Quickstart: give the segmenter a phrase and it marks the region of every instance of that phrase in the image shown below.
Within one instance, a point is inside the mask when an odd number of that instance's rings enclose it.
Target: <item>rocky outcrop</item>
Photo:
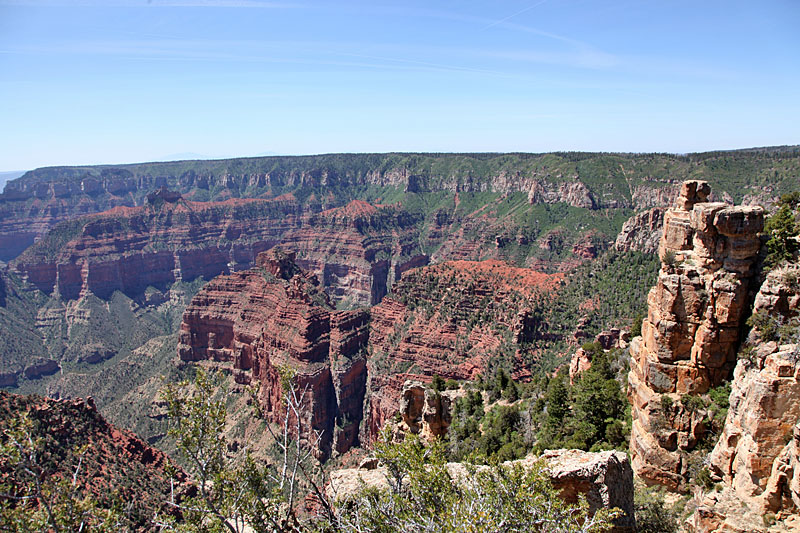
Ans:
[[[187,362],[209,360],[230,368],[239,383],[258,383],[260,403],[269,420],[279,422],[284,414],[282,381],[287,370],[292,375],[294,389],[302,392],[304,434],[298,437],[313,445],[316,431],[322,435],[316,451],[319,458],[325,459],[334,451],[343,452],[357,444],[365,391],[366,365],[364,354],[367,345],[369,316],[366,311],[335,311],[315,276],[296,267],[294,253],[274,249],[257,256],[257,268],[215,278],[198,293],[184,313],[178,348],[180,359]]]
[[[400,413],[401,420],[396,428],[398,435],[409,433],[418,434],[428,440],[446,435],[448,429],[452,421],[452,412],[456,399],[465,395],[461,390],[447,390],[438,392],[421,382],[415,381],[406,381],[401,392]]]
[[[519,460],[502,463],[508,467],[518,465],[524,468],[530,468],[540,460],[544,462],[546,471],[554,487],[566,502],[576,504],[580,496],[585,497],[592,513],[602,508],[617,508],[623,511],[623,515],[615,521],[614,533],[635,532],[635,520],[633,510],[633,473],[626,454],[614,451],[600,452],[588,452],[564,449],[547,451],[540,457],[532,456]],[[326,489],[328,495],[334,502],[343,502],[352,497],[365,487],[389,490],[389,474],[386,467],[370,463],[370,468],[359,468],[336,470],[331,473],[330,482]],[[446,467],[453,481],[459,484],[468,484],[470,475],[463,463],[448,463]],[[478,471],[489,468],[485,466],[476,466]]]
[[[570,361],[569,372],[570,384],[574,384],[575,380],[585,371],[591,368],[591,359],[583,348],[579,348],[571,357]]]
[[[53,374],[59,370],[60,368],[59,364],[55,361],[50,359],[38,358],[26,366],[23,372],[27,379],[38,379],[44,376]]]
[[[498,261],[455,261],[409,271],[393,288],[392,294],[371,310],[372,320],[370,328],[368,406],[369,420],[365,427],[366,439],[373,439],[387,420],[400,410],[403,386],[407,379],[430,382],[434,375],[457,380],[473,380],[485,372],[490,358],[503,356],[511,359],[515,366],[515,376],[520,377],[525,370],[525,361],[533,357],[532,341],[541,338],[546,328],[543,318],[546,296],[557,287],[563,276],[559,274],[547,275],[527,269],[509,267]]]
[[[529,203],[533,204],[538,203],[550,203],[565,202],[574,207],[593,209],[597,208],[598,204],[588,187],[582,181],[566,182],[556,183],[544,180],[534,180],[528,192]]]
[[[770,513],[782,521],[788,517],[800,515],[800,395],[800,344],[782,344],[764,337],[781,337],[783,332],[767,332],[778,324],[786,325],[800,313],[800,289],[796,282],[796,267],[790,266],[771,271],[766,277],[755,299],[753,312],[763,317],[751,331],[751,335],[735,370],[730,399],[730,405],[721,436],[708,459],[712,476],[721,483],[722,490],[720,494],[699,495],[698,510],[692,520],[698,531],[737,531],[744,527],[750,531],[767,530],[760,517]],[[796,331],[796,326],[787,330],[788,340],[792,340],[791,330]]]
[[[655,207],[637,214],[633,216],[624,223],[614,243],[614,248],[619,251],[637,251],[645,253],[656,253],[661,239],[663,228],[663,218],[665,209],[661,207]]]
[[[627,347],[630,340],[630,332],[617,328],[612,328],[603,331],[596,336],[594,342],[601,348],[606,351],[614,349],[623,349]],[[592,361],[589,355],[583,347],[579,347],[570,358],[569,373],[570,383],[573,384],[579,375],[585,371],[591,368]],[[578,339],[582,331],[578,331],[573,336]]]
[[[763,227],[763,210],[759,207],[731,207],[721,203],[705,202],[711,190],[706,182],[688,181],[683,184],[674,208],[664,214],[664,230],[659,249],[662,265],[656,285],[648,295],[648,315],[642,326],[642,337],[631,341],[631,366],[628,395],[632,405],[631,455],[634,470],[647,482],[662,484],[674,489],[682,488],[688,473],[684,453],[693,449],[704,432],[702,416],[686,408],[681,400],[683,395],[699,395],[727,380],[735,364],[742,320],[748,306],[748,292],[755,259],[760,247],[758,235]]]

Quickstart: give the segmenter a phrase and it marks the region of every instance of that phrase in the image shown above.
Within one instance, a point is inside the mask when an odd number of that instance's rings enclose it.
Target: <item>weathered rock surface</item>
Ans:
[[[579,348],[572,356],[570,361],[569,372],[570,384],[574,384],[575,380],[585,371],[591,368],[591,359],[583,348]]]
[[[637,214],[633,216],[624,223],[614,243],[614,249],[621,251],[637,251],[645,253],[656,253],[660,242],[663,230],[663,218],[665,210],[663,207],[655,207]]]
[[[365,350],[367,345],[369,316],[366,311],[335,311],[315,276],[299,269],[294,262],[294,253],[274,249],[257,256],[257,268],[215,278],[198,293],[184,313],[178,349],[182,361],[215,361],[231,368],[239,383],[259,383],[259,399],[268,418],[276,422],[282,419],[285,407],[282,403],[281,369],[288,368],[294,373],[294,389],[304,392],[303,426],[306,432],[301,438],[313,445],[316,431],[322,433],[316,455],[323,459],[335,451],[343,452],[358,443],[358,427],[361,420],[366,376]]]
[[[577,503],[579,496],[585,496],[592,512],[602,508],[618,508],[624,513],[615,523],[614,532],[635,532],[635,522],[633,510],[633,473],[626,454],[614,451],[598,452],[586,452],[579,450],[549,450],[540,457],[530,456],[520,460],[504,462],[505,466],[521,465],[524,469],[542,460],[552,483],[564,500],[570,503]],[[370,469],[355,468],[332,471],[326,491],[331,499],[341,502],[353,496],[365,486],[388,490],[388,469],[379,465]],[[469,484],[469,475],[463,463],[447,463],[447,469],[455,483]],[[486,469],[486,466],[477,466],[478,470]]]
[[[428,440],[446,435],[448,429],[452,421],[453,408],[457,398],[464,396],[463,392],[459,390],[446,390],[438,393],[428,386],[418,381],[406,381],[401,392],[400,413],[401,420],[396,429],[399,435],[407,433],[419,434],[423,438]]]
[[[699,508],[693,520],[698,531],[737,531],[737,528],[754,531],[767,530],[760,517],[768,513],[776,515],[780,521],[800,513],[800,378],[800,344],[780,344],[774,341],[765,342],[758,328],[752,328],[750,339],[750,356],[739,360],[735,370],[728,413],[722,434],[708,460],[712,475],[722,482],[722,493],[699,497]],[[800,311],[800,291],[795,281],[795,267],[775,269],[767,275],[755,299],[754,313],[764,314],[773,320],[785,322],[797,316]],[[739,505],[725,505],[734,501]]]
[[[497,261],[454,261],[409,271],[393,288],[393,292],[371,311],[368,401],[369,420],[364,429],[367,439],[373,439],[387,420],[400,410],[401,394],[406,379],[430,382],[434,375],[459,380],[473,380],[486,371],[489,358],[495,355],[511,354],[516,365],[515,377],[522,377],[526,368],[525,359],[534,356],[530,343],[541,336],[546,328],[543,319],[544,299],[549,292],[555,290],[563,276],[542,274],[528,269],[514,268]]]
[[[595,341],[603,350],[607,351],[613,349],[623,349],[627,347],[630,340],[630,334],[627,330],[623,330],[619,328],[611,328],[611,329],[603,331],[596,335]],[[584,348],[580,346],[571,357],[569,369],[570,384],[574,384],[575,379],[583,372],[591,368],[591,359]],[[579,330],[573,335],[576,339],[580,337],[583,332]]]
[[[705,202],[711,192],[708,184],[700,181],[686,181],[674,206],[664,214],[664,229],[659,248],[662,265],[656,285],[648,295],[648,315],[642,326],[642,337],[632,340],[628,395],[632,404],[633,426],[631,436],[632,467],[646,482],[662,484],[674,489],[682,488],[688,474],[682,453],[694,448],[703,432],[702,417],[686,410],[678,400],[685,394],[702,394],[728,379],[735,364],[741,323],[748,304],[748,291],[755,259],[760,247],[758,234],[763,228],[763,210],[759,207],[731,207],[721,203]],[[661,395],[669,395],[672,402],[662,402]]]

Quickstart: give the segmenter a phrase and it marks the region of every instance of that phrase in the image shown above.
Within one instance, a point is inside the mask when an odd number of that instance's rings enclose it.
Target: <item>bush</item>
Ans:
[[[666,395],[662,395],[660,400],[662,411],[666,412],[670,410],[672,408],[673,404],[673,400],[670,396]]]
[[[699,470],[695,478],[695,484],[703,488],[707,491],[712,490],[715,484],[707,467],[703,467],[703,468]]]
[[[799,233],[793,212],[789,204],[783,204],[776,213],[767,219],[764,230],[770,237],[766,244],[768,253],[765,263],[768,266],[773,266],[785,261],[791,261],[798,250],[798,243],[797,238]]]
[[[667,508],[663,496],[652,489],[647,488],[645,489],[636,491],[634,497],[634,505],[636,524],[638,533],[676,533],[678,529],[678,515],[672,510]]]
[[[590,518],[585,498],[577,505],[566,504],[558,496],[541,464],[536,464],[531,468],[496,466],[478,468],[470,464],[465,465],[463,473],[454,475],[447,467],[444,449],[439,441],[426,448],[416,435],[408,435],[403,443],[393,443],[387,431],[375,445],[376,455],[389,471],[389,489],[379,489],[364,487],[356,494],[337,504],[335,521],[330,529],[348,532],[375,531],[388,533],[398,531],[468,531],[475,532],[516,531],[564,533],[597,533],[608,530],[619,511],[600,510]]]
[[[681,403],[688,412],[693,412],[701,410],[705,408],[706,404],[700,396],[688,394],[681,395]]]

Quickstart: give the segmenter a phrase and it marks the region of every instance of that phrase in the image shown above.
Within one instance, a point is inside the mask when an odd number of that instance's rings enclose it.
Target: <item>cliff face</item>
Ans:
[[[705,202],[711,190],[705,182],[691,181],[684,183],[675,205],[665,213],[663,234],[659,249],[662,265],[656,285],[648,295],[648,315],[642,326],[642,337],[631,342],[631,370],[629,374],[629,398],[632,404],[633,426],[631,436],[632,468],[646,481],[665,485],[674,489],[682,488],[689,474],[684,452],[692,451],[705,431],[701,414],[685,406],[684,395],[700,395],[727,380],[735,364],[740,329],[746,308],[753,264],[760,247],[758,233],[763,229],[763,210],[759,207],[731,207],[721,203]]]
[[[336,196],[320,208],[340,206],[353,199],[370,200],[388,193],[484,193],[525,195],[535,205],[565,204],[586,209],[624,208],[640,210],[670,204],[675,197],[678,182],[691,176],[714,176],[719,182],[720,198],[758,197],[766,201],[783,192],[800,167],[798,150],[790,148],[683,155],[570,153],[531,154],[334,154],[315,156],[244,158],[214,161],[187,161],[82,167],[54,167],[37,169],[9,182],[0,196],[0,260],[9,261],[60,222],[122,206],[144,206],[147,193],[165,186],[195,201],[220,201],[232,198],[268,198],[292,192],[305,199],[309,193]]]
[[[655,207],[646,211],[636,214],[625,222],[614,243],[614,249],[621,251],[637,251],[645,253],[656,253],[660,242],[663,230],[663,220],[665,209],[662,207]]]
[[[282,402],[282,374],[286,368],[293,372],[295,389],[304,392],[303,423],[307,433],[298,437],[314,444],[314,430],[322,434],[317,451],[320,458],[327,458],[332,450],[345,451],[358,442],[358,425],[361,419],[366,376],[364,353],[368,336],[368,314],[364,311],[334,311],[315,276],[296,267],[294,254],[275,249],[258,255],[256,269],[215,278],[198,293],[184,313],[178,349],[182,361],[212,360],[232,369],[238,383],[259,383],[259,398],[268,419],[280,422],[285,412]]]
[[[282,416],[281,370],[287,366],[296,372],[296,388],[306,388],[307,428],[323,432],[319,456],[326,457],[334,451],[342,453],[359,442],[359,427],[364,441],[373,439],[387,420],[398,413],[408,411],[408,426],[418,431],[423,425],[425,399],[409,389],[408,394],[401,393],[407,378],[428,382],[437,374],[445,378],[473,379],[486,371],[490,357],[503,357],[513,361],[519,373],[534,355],[530,344],[542,331],[542,298],[560,282],[562,275],[548,275],[506,266],[498,262],[455,262],[412,270],[393,286],[393,294],[369,311],[335,311],[315,277],[296,266],[294,254],[272,250],[258,255],[257,268],[213,279],[194,298],[184,314],[178,350],[182,361],[214,361],[231,369],[239,383],[259,383],[262,407],[275,422]],[[427,424],[430,434],[445,430],[447,415],[432,415],[447,406],[430,406]]]
[[[800,379],[800,345],[796,344],[797,339],[783,339],[778,341],[795,342],[785,344],[761,338],[767,334],[761,327],[752,329],[748,356],[740,359],[735,370],[730,399],[730,406],[722,434],[709,458],[711,474],[722,482],[723,492],[701,498],[698,513],[694,518],[699,531],[731,530],[735,527],[745,527],[752,531],[765,529],[763,522],[748,523],[747,516],[759,518],[767,513],[777,514],[781,518],[800,512]],[[775,269],[768,274],[755,299],[754,312],[778,323],[787,323],[800,314],[800,291],[794,281],[797,269]],[[736,501],[738,506],[724,505]]]
[[[66,223],[14,261],[14,268],[30,282],[46,293],[57,292],[64,299],[76,299],[90,292],[106,299],[117,289],[131,296],[139,295],[149,286],[164,288],[176,281],[190,281],[201,276],[205,278],[251,268],[258,253],[279,244],[298,251],[303,266],[319,275],[334,301],[355,305],[372,305],[382,298],[393,278],[411,265],[426,264],[427,257],[419,252],[410,229],[416,221],[395,208],[377,208],[364,202],[353,202],[345,207],[316,214],[304,213],[299,203],[290,195],[270,200],[231,200],[215,203],[188,202],[173,195],[166,202],[161,194],[152,196],[150,205],[136,208],[116,208],[108,212]]]
[[[418,220],[398,207],[374,206],[366,202],[354,200],[345,206],[324,211],[304,218],[300,228],[288,232],[281,240],[281,246],[297,252],[299,266],[316,274],[328,291],[333,300],[347,306],[365,306],[377,304],[396,280],[408,269],[427,264],[428,256],[420,252],[417,233],[414,229]]]
[[[403,385],[407,379],[429,382],[434,375],[460,380],[471,380],[486,372],[490,358],[503,355],[514,362],[517,378],[523,373],[524,362],[534,356],[529,343],[542,335],[544,330],[543,298],[556,288],[563,276],[559,274],[547,275],[524,269],[509,267],[497,261],[472,262],[455,261],[409,271],[393,288],[393,293],[372,310],[370,334],[368,421],[364,429],[371,440],[387,420],[400,410]]]

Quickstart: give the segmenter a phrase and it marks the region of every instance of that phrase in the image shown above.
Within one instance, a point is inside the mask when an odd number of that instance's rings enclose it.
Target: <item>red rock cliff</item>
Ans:
[[[630,443],[633,469],[647,482],[662,484],[674,489],[681,488],[689,475],[683,452],[693,450],[704,431],[701,416],[685,408],[681,400],[684,395],[700,395],[729,379],[735,363],[742,319],[746,308],[753,264],[760,247],[758,233],[763,229],[763,210],[759,207],[734,207],[721,203],[705,202],[711,190],[705,181],[685,181],[675,205],[665,213],[663,234],[659,249],[662,265],[656,285],[648,295],[648,315],[642,326],[642,337],[631,342],[631,370],[629,374],[629,398],[632,404],[633,424]]]
[[[163,288],[176,281],[189,281],[201,276],[206,279],[252,267],[258,253],[278,244],[298,252],[298,264],[318,275],[333,301],[349,307],[375,304],[385,295],[388,286],[407,269],[427,262],[428,258],[420,252],[412,227],[416,221],[397,208],[373,206],[365,202],[354,201],[344,207],[315,214],[304,212],[293,196],[287,195],[269,200],[234,200],[206,203],[186,201],[163,189],[150,194],[150,205],[138,207],[118,207],[106,212],[63,224],[15,261],[14,267],[29,281],[48,294],[56,290],[63,299],[74,299],[91,292],[105,299],[117,290],[132,296],[139,294],[149,286]]]
[[[317,454],[324,459],[334,450],[343,452],[358,442],[358,425],[361,420],[366,377],[365,351],[368,335],[368,313],[364,311],[335,311],[315,276],[296,267],[294,253],[274,249],[257,256],[257,268],[215,278],[198,293],[184,314],[178,349],[182,361],[214,360],[232,368],[239,383],[260,383],[260,401],[269,419],[278,422],[283,414],[280,370],[288,366],[295,374],[294,387],[305,392],[304,425],[308,432],[300,437],[313,442],[314,430],[323,433]]]
[[[409,271],[393,288],[393,293],[372,310],[370,334],[368,421],[364,428],[369,439],[374,438],[387,420],[400,411],[404,383],[408,379],[429,382],[434,375],[461,380],[474,379],[486,372],[489,359],[494,356],[504,356],[514,361],[516,377],[524,375],[526,364],[534,356],[528,343],[538,337],[543,324],[542,300],[547,293],[554,290],[563,276],[542,274],[529,269],[509,267],[500,261],[454,261]]]

